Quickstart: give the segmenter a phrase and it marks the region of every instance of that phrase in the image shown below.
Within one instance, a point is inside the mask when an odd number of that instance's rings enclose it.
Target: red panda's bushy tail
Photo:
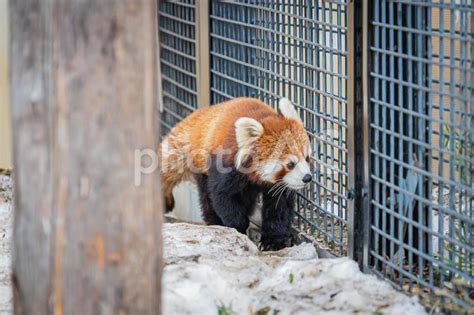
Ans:
[[[169,212],[173,210],[175,203],[173,195],[173,188],[182,181],[189,172],[186,162],[186,154],[185,150],[186,146],[178,141],[179,138],[171,132],[168,136],[164,138],[160,146],[159,152],[160,166],[160,174],[162,194],[165,202],[165,211]]]

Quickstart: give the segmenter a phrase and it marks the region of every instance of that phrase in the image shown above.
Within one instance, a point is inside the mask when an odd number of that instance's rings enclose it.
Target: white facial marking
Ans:
[[[306,185],[303,181],[303,177],[307,174],[311,174],[310,168],[308,163],[305,161],[301,161],[296,164],[296,165],[294,169],[286,174],[283,178],[283,180],[287,183],[290,188],[295,189],[300,189],[302,188]]]
[[[312,149],[310,143],[308,146],[304,148],[304,153],[305,157],[309,157],[308,156],[310,157],[312,154]]]
[[[300,161],[302,162],[298,163],[295,169],[298,169],[301,174],[304,174],[300,177],[304,177],[306,174],[311,173],[309,165],[306,161]]]
[[[277,172],[279,172],[282,168],[282,167],[279,161],[275,160],[271,161],[269,161],[265,163],[258,168],[258,173],[261,179],[265,181],[272,182],[275,180],[275,176]]]
[[[289,162],[292,162],[296,164],[298,163],[298,157],[294,155],[289,155],[288,158]]]

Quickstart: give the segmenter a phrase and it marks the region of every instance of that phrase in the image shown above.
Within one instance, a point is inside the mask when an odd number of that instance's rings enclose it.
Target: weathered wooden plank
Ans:
[[[11,0],[10,4],[11,48],[11,93],[14,139],[14,158],[16,186],[14,244],[15,248],[13,272],[15,287],[15,313],[39,314],[160,313],[161,241],[161,201],[157,172],[142,178],[141,186],[134,186],[134,150],[158,147],[158,121],[156,101],[156,14],[154,1],[115,0],[111,1],[81,0]]]
[[[8,92],[8,43],[9,45],[8,36],[8,20],[7,1],[0,1],[0,169],[11,169],[12,165],[11,152],[11,134],[10,111]]]

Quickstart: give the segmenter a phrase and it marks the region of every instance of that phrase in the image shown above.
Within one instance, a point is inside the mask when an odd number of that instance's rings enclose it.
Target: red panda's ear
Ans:
[[[289,99],[285,98],[282,98],[279,102],[279,107],[278,105],[279,113],[286,118],[293,119],[298,120],[296,121],[301,121],[301,119],[294,107]]]
[[[238,147],[238,151],[235,157],[235,165],[239,170],[247,158],[252,152],[252,144],[256,141],[258,137],[262,135],[264,131],[264,129],[261,123],[254,119],[246,117],[243,117],[238,119],[235,123],[236,140]]]
[[[261,123],[254,119],[246,117],[243,117],[238,119],[235,123],[236,138],[239,149],[240,148],[248,144],[253,141],[261,135],[263,134],[264,129]]]
[[[245,145],[254,140],[263,134],[263,127],[261,123],[252,118],[244,117],[240,117],[235,123],[235,136],[237,139],[237,143],[239,148]]]

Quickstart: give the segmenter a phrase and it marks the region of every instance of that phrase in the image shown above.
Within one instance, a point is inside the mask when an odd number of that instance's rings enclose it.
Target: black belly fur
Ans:
[[[292,191],[283,193],[282,195],[272,196],[272,192],[268,192],[271,186],[265,185],[261,185],[251,182],[246,175],[240,172],[233,167],[229,167],[228,172],[224,173],[217,171],[216,164],[212,162],[207,175],[201,174],[196,174],[195,176],[199,191],[199,195],[203,218],[206,223],[212,225],[222,225],[235,228],[240,232],[245,234],[249,224],[249,217],[254,211],[259,194],[262,194],[263,205],[262,212],[262,234],[260,247],[264,250],[277,250],[287,246],[290,238],[290,221],[294,206],[295,193]]]

